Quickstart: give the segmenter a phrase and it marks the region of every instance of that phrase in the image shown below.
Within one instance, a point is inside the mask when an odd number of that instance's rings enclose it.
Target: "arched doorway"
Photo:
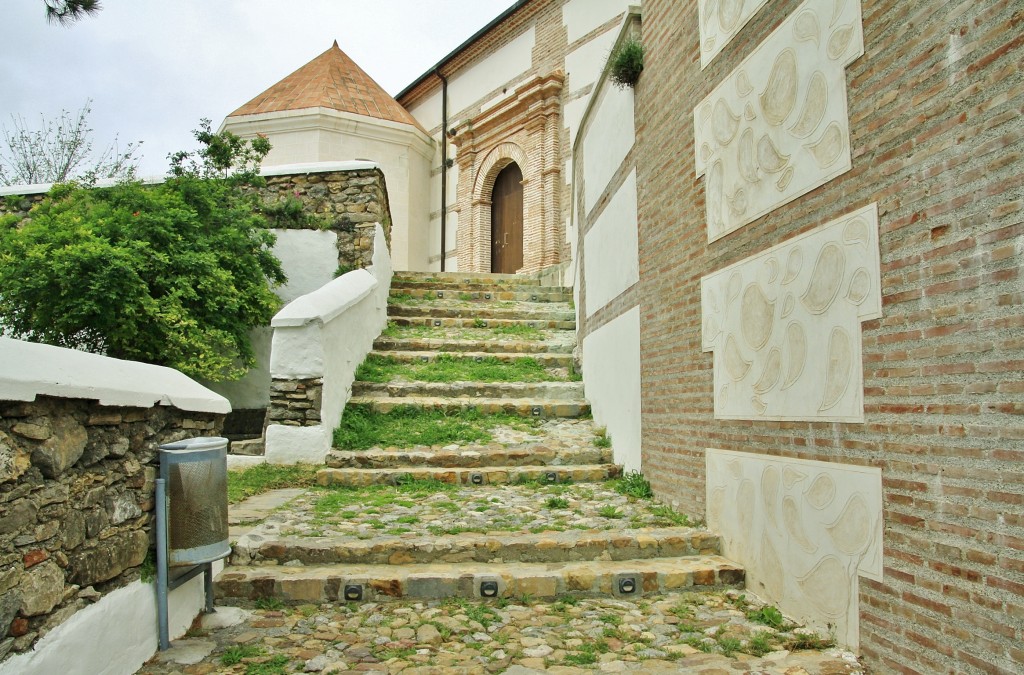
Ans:
[[[495,273],[516,273],[523,265],[523,175],[519,166],[513,162],[499,172],[495,179],[491,202],[491,271]]]

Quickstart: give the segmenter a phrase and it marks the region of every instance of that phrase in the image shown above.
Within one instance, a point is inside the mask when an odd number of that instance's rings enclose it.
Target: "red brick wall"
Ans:
[[[1020,269],[1024,254],[1024,7],[1020,0],[970,0],[946,3],[922,0],[863,0],[865,54],[847,69],[853,167],[849,172],[709,246],[704,223],[704,180],[694,178],[692,109],[799,4],[796,0],[772,0],[704,72],[699,68],[697,8],[693,0],[645,0],[643,26],[648,59],[636,93],[638,174],[644,470],[659,495],[698,515],[704,513],[704,448],[711,447],[881,467],[883,479],[885,581],[860,580],[861,651],[869,664],[884,672],[1022,672],[1024,668],[1024,351],[1024,289]],[[879,204],[883,317],[863,324],[865,424],[714,421],[712,417],[712,354],[701,352],[699,278],[875,200]]]

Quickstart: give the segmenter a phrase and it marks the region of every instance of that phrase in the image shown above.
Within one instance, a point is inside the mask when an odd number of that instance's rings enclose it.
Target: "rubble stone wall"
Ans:
[[[154,482],[159,473],[158,445],[186,438],[219,435],[224,415],[185,411],[160,405],[149,408],[100,406],[97,401],[39,396],[32,402],[0,401],[0,659],[29,650],[39,638],[106,594],[140,577],[154,534]]]

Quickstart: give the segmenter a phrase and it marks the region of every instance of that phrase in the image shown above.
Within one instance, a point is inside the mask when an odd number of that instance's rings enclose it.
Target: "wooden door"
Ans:
[[[522,172],[515,163],[511,163],[499,173],[495,180],[491,206],[491,271],[495,273],[515,273],[523,266],[523,199]]]

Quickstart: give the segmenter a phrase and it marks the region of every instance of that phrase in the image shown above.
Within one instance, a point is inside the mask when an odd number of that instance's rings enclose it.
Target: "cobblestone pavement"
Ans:
[[[745,673],[780,675],[833,675],[866,672],[851,653],[821,646],[821,640],[810,633],[784,626],[778,631],[748,617],[758,615],[758,607],[737,591],[651,595],[632,603],[618,599],[564,597],[548,602],[535,602],[525,598],[500,603],[455,599],[433,601],[331,605],[241,609],[222,606],[216,615],[199,619],[186,638],[177,641],[138,672],[145,675],[244,673],[251,675],[300,672],[404,674],[408,675],[490,673],[526,674],[531,673],[696,673],[706,675]],[[215,627],[236,620],[235,626]]]

